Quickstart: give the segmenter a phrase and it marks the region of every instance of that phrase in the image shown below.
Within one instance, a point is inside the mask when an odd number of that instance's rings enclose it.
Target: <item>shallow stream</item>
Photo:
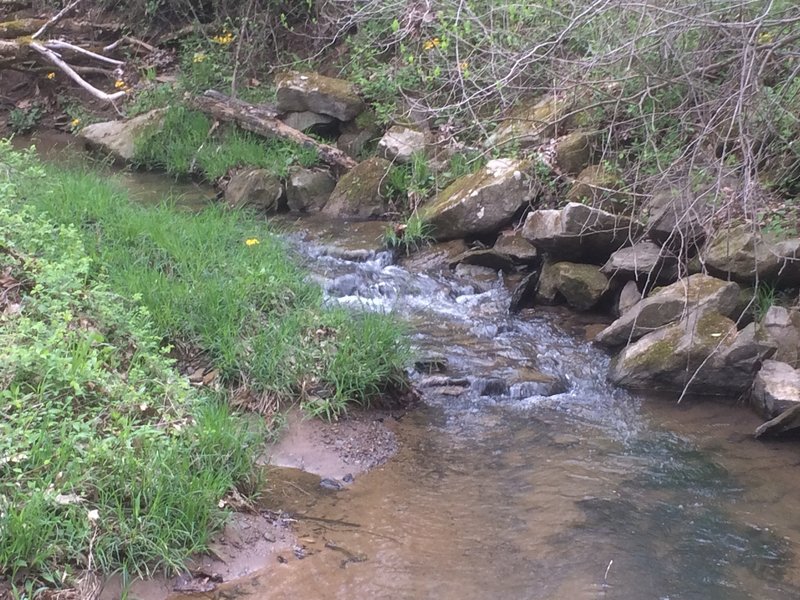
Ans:
[[[246,579],[223,585],[208,598],[487,599],[796,599],[800,595],[800,448],[795,444],[755,442],[750,435],[759,421],[743,406],[705,401],[675,404],[675,398],[641,398],[613,388],[606,381],[608,355],[585,340],[583,323],[562,311],[534,311],[508,316],[509,293],[501,280],[464,280],[451,273],[428,274],[398,267],[388,254],[374,251],[377,228],[336,225],[309,218],[298,225],[307,232],[286,237],[326,291],[328,300],[362,310],[392,311],[408,321],[421,356],[448,361],[444,374],[415,375],[423,394],[423,405],[392,420],[401,448],[393,459],[338,491],[324,490],[315,479],[299,479],[271,500],[296,518],[301,552]],[[127,183],[142,200],[163,195],[167,186],[163,178],[128,176]],[[198,188],[178,188],[192,203],[209,194]]]

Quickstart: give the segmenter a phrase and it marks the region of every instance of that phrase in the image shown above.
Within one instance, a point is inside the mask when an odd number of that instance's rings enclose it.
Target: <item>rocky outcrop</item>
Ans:
[[[280,180],[268,170],[262,169],[253,169],[234,173],[225,189],[224,198],[229,208],[254,208],[258,210],[269,212],[275,212],[280,209],[284,190]]]
[[[676,260],[670,256],[666,256],[659,246],[649,241],[640,241],[632,246],[620,249],[613,253],[601,270],[608,276],[623,280],[632,280],[652,283],[659,282],[673,282],[677,277]]]
[[[386,175],[392,164],[384,159],[373,157],[360,163],[341,178],[336,185],[323,209],[324,213],[339,217],[373,218],[382,215],[385,211]]]
[[[522,236],[539,249],[547,252],[555,259],[592,262],[602,264],[612,253],[639,236],[642,230],[639,224],[625,217],[577,203],[568,203],[562,210],[536,210],[528,215],[522,231]]]
[[[415,153],[424,151],[425,147],[425,136],[423,132],[409,128],[400,126],[393,126],[383,135],[378,144],[378,151],[384,158],[401,164],[410,162],[411,158]]]
[[[157,109],[126,120],[119,120],[96,123],[87,126],[80,130],[78,136],[86,145],[93,149],[111,156],[117,161],[129,163],[135,159],[135,143],[138,137],[150,129],[160,127],[166,113],[166,109]]]
[[[316,212],[322,210],[336,186],[336,179],[326,170],[295,167],[290,170],[286,183],[286,189],[287,203],[290,210],[300,212]]]
[[[765,419],[773,419],[782,413],[795,406],[800,406],[800,371],[785,363],[773,360],[765,360],[753,383],[751,398],[752,407]]]
[[[429,203],[420,210],[420,217],[432,226],[433,235],[439,240],[446,240],[494,233],[511,221],[514,216],[531,198],[527,174],[530,164],[526,161],[507,159],[498,159],[491,161],[479,172],[458,179],[440,193]]]
[[[276,76],[277,100],[277,109],[281,112],[298,112],[309,111],[333,117],[342,121],[350,121],[365,109],[365,105],[352,84],[344,80],[322,76],[316,73],[309,73],[289,72]]]
[[[608,289],[608,279],[598,270],[597,266],[565,262],[544,264],[539,280],[539,286],[537,292],[537,301],[546,304],[556,303],[562,297],[570,307],[582,311],[589,310],[597,304]]]
[[[713,312],[726,317],[732,316],[738,304],[739,286],[732,282],[727,282],[702,274],[695,274],[656,291],[636,304],[627,312],[598,334],[596,342],[610,347],[619,346],[638,339],[692,313],[699,314]]]

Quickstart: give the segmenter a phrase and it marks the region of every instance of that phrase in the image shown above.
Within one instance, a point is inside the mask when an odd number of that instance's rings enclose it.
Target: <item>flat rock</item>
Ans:
[[[636,304],[597,336],[596,341],[600,344],[613,347],[625,344],[676,321],[691,312],[715,312],[725,316],[731,316],[735,311],[738,304],[739,286],[732,282],[727,282],[702,274],[695,274],[656,291]]]
[[[517,231],[511,234],[501,234],[496,241],[493,247],[495,251],[509,256],[516,262],[522,264],[533,264],[537,262],[539,258],[539,254],[536,248],[532,244],[522,237],[521,231]]]
[[[547,95],[532,103],[521,102],[514,108],[505,120],[501,122],[496,131],[487,139],[486,146],[492,148],[509,143],[521,148],[526,148],[539,145],[551,138],[556,131],[557,126],[567,121],[575,101],[567,95]]]
[[[303,111],[299,112],[289,112],[281,116],[281,120],[288,126],[299,131],[314,131],[337,121],[334,117],[310,111]]]
[[[786,363],[795,368],[800,368],[800,312],[796,309],[788,309],[784,307],[772,305],[767,311],[762,319],[760,324],[775,342],[777,347],[774,360]]]
[[[599,270],[596,266],[562,261],[544,266],[539,282],[539,290],[536,298],[548,304],[554,303],[560,295],[570,307],[582,311],[589,310],[597,304],[608,289],[608,280]]]
[[[677,277],[676,262],[673,257],[665,256],[661,247],[650,241],[641,241],[631,246],[619,249],[612,254],[601,270],[606,275],[624,280],[631,280],[654,283],[659,282],[673,282]]]

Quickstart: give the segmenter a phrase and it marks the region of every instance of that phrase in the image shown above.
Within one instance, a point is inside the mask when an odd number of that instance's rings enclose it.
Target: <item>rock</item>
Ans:
[[[364,101],[359,97],[354,86],[350,83],[344,80],[322,76],[316,73],[308,73],[290,72],[281,74],[275,77],[277,92],[277,109],[281,112],[297,112],[310,111],[334,117],[342,121],[350,121],[365,109]]]
[[[521,103],[512,111],[508,118],[501,123],[493,134],[487,139],[486,147],[493,148],[511,143],[520,148],[527,148],[540,145],[553,136],[558,125],[564,124],[570,115],[573,105],[573,101],[565,96],[548,95],[531,104]]]
[[[751,403],[756,412],[766,419],[773,419],[785,411],[795,406],[800,406],[800,371],[785,363],[773,360],[765,360],[757,374],[753,383],[751,398]]]
[[[491,160],[482,170],[474,174],[459,178],[439,194],[419,211],[421,218],[432,226],[434,236],[439,240],[444,240],[495,233],[502,227],[510,222],[514,216],[531,198],[526,172],[530,166],[530,162],[508,159]]]
[[[555,152],[555,163],[562,172],[569,174],[577,174],[584,170],[590,163],[593,154],[597,134],[593,132],[576,131],[564,136],[560,137],[554,142]]]
[[[453,258],[450,262],[451,268],[463,263],[464,264],[473,265],[491,268],[496,271],[511,271],[515,265],[513,259],[509,256],[498,252],[493,249],[481,249],[479,250],[469,250]]]
[[[759,426],[754,433],[754,438],[759,438],[765,436],[775,436],[790,432],[795,433],[800,426],[800,403],[788,409],[773,419]]]
[[[759,234],[754,231],[751,226],[742,225],[737,227],[719,232],[706,246],[703,253],[705,266],[710,273],[721,277],[730,278],[739,282],[751,284],[757,280],[764,281],[775,281],[780,264],[778,256],[774,253],[770,245],[764,242]]]
[[[676,261],[673,257],[665,256],[661,248],[652,242],[648,241],[640,241],[632,246],[620,249],[614,252],[601,270],[606,275],[624,280],[634,280],[652,284],[656,282],[673,282],[677,277]]]
[[[224,192],[225,201],[229,208],[240,208],[249,207],[268,212],[277,212],[280,208],[284,190],[279,179],[266,169],[255,169],[237,172],[233,174]]]
[[[776,352],[773,356],[774,360],[786,363],[795,368],[800,368],[800,312],[795,309],[790,310],[779,306],[771,306],[767,311],[762,319],[760,324],[774,341],[776,345]]]
[[[642,299],[642,295],[638,287],[634,281],[629,281],[621,288],[616,305],[616,315],[621,316],[630,310]]]
[[[597,304],[608,288],[608,280],[595,266],[565,262],[561,262],[553,264],[548,264],[543,271],[539,285],[540,293],[547,303],[551,303],[556,300],[559,294],[565,299],[568,305],[577,310],[589,310]]]
[[[385,204],[384,197],[386,190],[386,175],[392,164],[378,157],[373,157],[360,163],[340,178],[323,209],[324,213],[339,217],[347,217],[370,218],[379,216],[385,212]]]
[[[646,205],[649,216],[647,223],[647,234],[650,239],[660,246],[666,246],[678,253],[684,253],[689,250],[702,245],[705,238],[705,230],[702,224],[708,215],[708,207],[705,199],[697,195],[687,186],[686,188],[674,187],[655,193]]]
[[[293,167],[289,172],[286,184],[287,203],[290,209],[299,212],[313,212],[320,211],[325,205],[336,186],[336,179],[326,170]]]
[[[537,270],[526,275],[515,288],[512,292],[508,311],[512,314],[518,313],[523,308],[533,303],[536,295],[536,291],[539,281],[540,272]]]
[[[280,118],[286,125],[300,131],[311,131],[317,134],[320,129],[324,130],[326,125],[330,125],[336,121],[333,117],[309,111],[303,111],[299,112],[288,112]]]
[[[401,164],[410,162],[412,155],[415,153],[424,151],[425,147],[425,137],[423,132],[400,126],[392,126],[384,135],[380,140],[378,144],[378,151],[385,158]]]
[[[725,344],[719,349],[710,364],[711,368],[705,373],[702,381],[704,385],[723,390],[741,391],[750,388],[756,373],[764,360],[772,357],[776,349],[776,344],[765,330],[754,323],[745,326],[732,340],[725,340]]]
[[[428,246],[406,257],[401,257],[401,262],[406,269],[410,271],[420,271],[424,272],[441,271],[449,267],[455,257],[469,250],[465,241],[457,239]]]
[[[562,377],[555,377],[530,368],[522,368],[513,374],[509,391],[509,396],[513,399],[520,399],[529,398],[535,396],[552,396],[557,394],[564,393],[568,390],[568,385],[566,380]]]
[[[704,373],[714,368],[706,360],[722,341],[736,335],[736,327],[733,321],[715,312],[695,312],[679,322],[669,325],[647,335],[625,347],[611,362],[608,378],[617,385],[634,389],[680,390],[691,383],[691,388],[695,390],[703,387],[699,369]],[[715,393],[719,390],[702,389],[703,393]]]
[[[555,259],[601,263],[607,260],[612,253],[639,236],[641,229],[639,224],[625,217],[577,203],[568,203],[562,210],[537,210],[530,213],[525,222],[522,232],[523,237],[539,249],[547,252]]]
[[[516,262],[522,264],[535,264],[539,257],[538,252],[532,244],[523,238],[520,231],[517,231],[512,234],[508,235],[501,234],[498,238],[493,247],[495,251],[509,256]]]
[[[482,378],[477,378],[472,382],[471,389],[479,396],[504,396],[509,394],[509,386],[507,382],[500,378],[494,377]]]
[[[480,292],[484,292],[494,287],[498,279],[497,272],[491,268],[478,265],[473,265],[462,263],[456,266],[454,273],[458,276],[469,281],[469,285]]]
[[[622,213],[629,209],[630,196],[620,191],[624,185],[624,183],[618,173],[612,169],[601,165],[591,165],[582,170],[566,195],[566,200],[618,213]]]
[[[80,130],[78,136],[89,147],[112,156],[118,161],[128,163],[133,161],[135,157],[135,140],[149,129],[161,127],[167,109],[157,109],[130,119],[102,122],[89,125]]]
[[[336,147],[346,153],[353,158],[358,159],[363,155],[370,144],[380,139],[381,135],[381,131],[377,124],[374,116],[369,117],[372,114],[366,111],[355,120],[344,124],[341,126],[341,133],[337,140]]]
[[[690,313],[714,312],[727,317],[733,314],[737,306],[739,290],[738,284],[727,282],[702,274],[695,274],[659,289],[635,305],[610,325],[597,336],[596,341],[606,346],[619,346],[638,339],[673,322]]]

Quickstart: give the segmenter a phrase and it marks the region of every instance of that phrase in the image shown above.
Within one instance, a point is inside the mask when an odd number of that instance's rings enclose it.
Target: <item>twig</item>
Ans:
[[[63,18],[83,0],[74,0],[70,4],[65,7],[43,25],[31,37],[32,41],[38,38],[51,26],[59,21]]]
[[[49,49],[68,49],[80,54],[86,55],[99,61],[114,65],[115,66],[121,66],[125,64],[125,62],[107,57],[90,51],[69,43],[68,42],[52,40],[52,41],[45,42],[44,46]]]

